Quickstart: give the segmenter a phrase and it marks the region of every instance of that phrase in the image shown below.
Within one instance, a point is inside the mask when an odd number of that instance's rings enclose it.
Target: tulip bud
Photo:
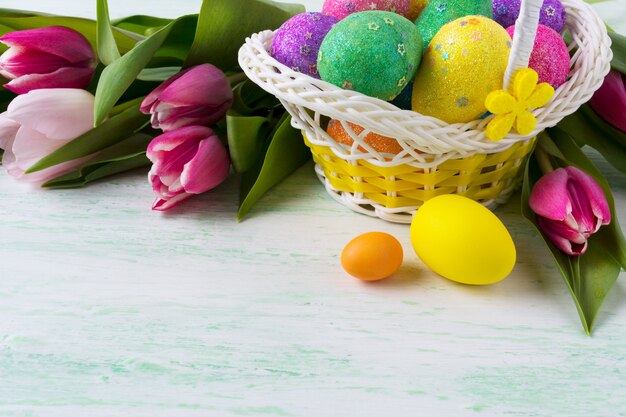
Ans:
[[[9,174],[19,179],[40,184],[71,171],[91,157],[86,157],[53,166],[43,170],[29,174],[24,174],[25,171],[42,158],[79,136],[93,128],[93,114],[94,96],[85,90],[77,89],[39,89],[16,97],[9,105],[7,111],[0,115],[0,148],[5,150],[2,164]]]
[[[16,94],[24,94],[32,90],[47,88],[85,88],[91,82],[97,63],[92,46],[83,35],[72,29],[60,26],[49,27],[11,32],[0,37],[0,41],[10,47],[0,57],[0,74],[11,81],[3,86]]]
[[[529,203],[531,209],[535,212],[538,225],[551,242],[567,255],[580,255],[586,252],[588,238],[602,226],[610,223],[611,217],[610,209],[602,189],[590,175],[573,166],[569,166],[565,168],[559,168],[545,175],[537,181],[530,194]]]
[[[149,178],[156,196],[152,209],[162,211],[167,210],[191,196],[205,192],[215,187],[225,180],[229,172],[230,162],[228,152],[217,136],[211,129],[201,126],[189,126],[167,132],[154,138],[147,148],[147,156],[154,163],[149,173]]]
[[[151,123],[153,128],[169,131],[185,126],[209,126],[221,119],[229,109],[233,101],[233,94],[228,80],[224,73],[215,66],[208,64],[201,64],[178,73],[161,84],[144,99],[141,106],[141,111],[146,114],[151,114]]]
[[[608,123],[621,130],[626,133],[626,77],[618,71],[612,70],[606,77],[602,86],[595,93],[589,103],[593,110]]]

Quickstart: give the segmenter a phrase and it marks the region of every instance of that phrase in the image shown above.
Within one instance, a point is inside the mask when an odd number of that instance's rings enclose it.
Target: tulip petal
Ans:
[[[165,211],[170,209],[178,204],[183,201],[193,196],[194,194],[185,193],[181,193],[176,196],[169,199],[164,199],[157,197],[153,203],[152,210],[159,211]]]
[[[157,102],[158,104],[158,99],[164,90],[176,80],[193,68],[189,68],[176,74],[160,84],[160,85],[151,92],[146,97],[142,102],[140,107],[140,111],[145,114],[148,114],[152,112],[152,108]]]
[[[35,130],[23,126],[19,128],[7,159],[3,158],[3,163],[8,173],[18,179],[34,183],[40,184],[66,173],[76,168],[88,160],[93,156],[86,157],[56,165],[41,171],[29,174],[23,172],[44,156],[55,150],[60,146],[58,141],[51,141],[43,134]]]
[[[215,187],[224,181],[229,174],[230,166],[230,159],[227,151],[216,135],[214,135],[200,141],[195,157],[186,164],[181,175],[181,181],[186,192],[197,194],[205,192]]]
[[[590,101],[590,105],[597,114],[609,123],[626,133],[626,77],[617,71],[613,70],[606,77],[603,84]]]
[[[19,124],[7,117],[7,112],[3,112],[5,113],[0,114],[0,149],[7,150],[5,149],[10,149],[20,126]]]
[[[12,148],[12,152],[16,155],[16,159],[15,163],[18,168],[24,171],[44,156],[59,148],[61,144],[57,141],[52,141],[39,131],[23,126],[18,129]]]
[[[169,192],[176,193],[184,189],[181,183],[180,178],[186,163],[192,159],[197,153],[199,141],[194,140],[187,140],[175,149],[169,152],[163,152],[159,160],[154,165],[156,172],[159,176],[162,183],[167,186]]]
[[[10,115],[11,119],[25,127],[38,131],[52,140],[60,140],[67,141],[74,138],[93,128],[93,114],[94,96],[86,91],[78,89],[39,89],[16,97],[9,105],[7,111]]]
[[[159,97],[159,101],[169,103],[170,105],[179,106],[211,105],[218,108],[222,103],[232,101],[233,97],[233,93],[227,78],[221,70],[210,64],[203,64],[190,68],[184,75],[184,77],[178,77],[169,84],[163,91]]]
[[[553,220],[564,221],[572,211],[572,208],[569,195],[567,191],[567,185],[569,178],[567,171],[563,168],[559,168],[554,171],[541,177],[534,186],[529,197],[529,204],[532,210],[537,214],[542,217]]]
[[[70,62],[74,63],[93,60],[95,56],[93,49],[87,39],[80,33],[72,29],[61,26],[51,26],[42,28],[23,30],[10,32],[0,37],[0,41],[10,47],[19,47],[32,49],[51,54],[56,55]]]
[[[538,225],[544,233],[555,246],[568,255],[573,256],[584,254],[587,248],[588,240],[578,233],[575,239],[570,240],[567,236],[571,236],[572,230],[553,221],[537,216],[536,219]]]
[[[210,128],[201,126],[189,126],[159,135],[152,140],[148,146],[147,151],[147,157],[153,162],[155,162],[159,152],[170,151],[179,146],[186,141],[191,140],[199,141],[214,134]]]
[[[81,89],[88,86],[93,76],[94,72],[93,68],[81,68],[65,67],[48,74],[31,74],[22,76],[14,79],[3,86],[16,94],[25,94],[33,90],[42,89]]]
[[[606,225],[610,223],[611,219],[611,215],[610,208],[603,190],[602,189],[592,176],[574,166],[569,166],[565,169],[570,177],[581,191],[589,205],[593,214],[599,220],[601,224]],[[593,231],[596,231],[600,226],[596,226]]]
[[[230,103],[222,109],[216,109],[206,106],[192,106],[174,107],[164,106],[164,103],[159,103],[155,110],[154,117],[151,119],[153,128],[159,128],[165,131],[169,131],[178,129],[182,127],[195,125],[202,126],[210,125],[216,122],[222,118],[228,109]],[[158,108],[165,109],[164,111]]]
[[[9,79],[19,77],[30,74],[44,74],[53,72],[62,67],[72,64],[59,56],[21,47],[14,47],[9,49],[0,56],[0,67],[4,76]]]

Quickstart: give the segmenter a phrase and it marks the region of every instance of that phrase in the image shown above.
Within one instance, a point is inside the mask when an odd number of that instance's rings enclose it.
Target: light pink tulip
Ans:
[[[188,126],[165,133],[153,139],[147,148],[147,156],[154,163],[149,173],[149,178],[156,196],[152,209],[162,211],[170,209],[182,201],[194,195],[205,192],[217,186],[228,176],[230,163],[228,152],[215,133],[209,128],[201,126]]]
[[[4,87],[17,94],[23,94],[35,89],[52,88],[85,88],[90,82],[96,69],[97,62],[93,48],[83,35],[72,29],[60,26],[48,27],[11,32],[0,37],[0,41],[10,47],[5,53],[0,56],[0,75],[10,80]]]
[[[597,114],[610,124],[626,133],[626,76],[617,71],[612,70],[606,77],[603,84],[600,89],[596,91],[594,95],[590,101],[590,105]]]
[[[529,200],[530,207],[537,215],[538,225],[553,244],[566,254],[577,256],[585,253],[588,238],[602,226],[610,223],[611,217],[610,209],[602,189],[590,175],[573,166],[569,166],[565,168],[559,168],[545,175],[539,179],[532,190]]]
[[[82,134],[93,128],[93,112],[94,96],[85,90],[75,89],[40,89],[18,96],[10,103],[6,112],[0,114],[0,148],[5,150],[2,164],[9,174],[19,179],[39,184],[71,171],[88,159],[87,157],[57,165],[38,172],[24,174],[34,163]]]
[[[146,114],[151,114],[151,123],[153,128],[169,131],[185,126],[197,125],[202,126],[209,126],[223,118],[233,101],[233,94],[228,79],[221,70],[211,64],[203,64],[183,70],[161,84],[144,99],[141,106],[141,111]]]

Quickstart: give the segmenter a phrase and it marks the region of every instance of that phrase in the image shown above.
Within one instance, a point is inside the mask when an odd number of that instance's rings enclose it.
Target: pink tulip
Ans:
[[[626,133],[626,76],[617,71],[611,70],[605,79],[603,84],[600,89],[596,91],[589,104],[597,114],[610,124]]]
[[[156,196],[152,209],[161,211],[168,210],[189,197],[208,191],[223,182],[228,175],[230,163],[228,153],[217,136],[211,129],[201,126],[189,126],[165,133],[153,139],[147,149],[147,156],[154,163],[149,173],[149,178]]]
[[[221,70],[211,64],[203,64],[183,70],[161,84],[144,99],[141,106],[141,111],[146,114],[151,114],[152,127],[168,131],[189,125],[208,126],[223,118],[233,101],[233,94],[228,79]]]
[[[9,174],[19,179],[40,184],[71,171],[91,157],[87,157],[63,163],[31,174],[24,174],[34,163],[82,134],[93,128],[93,112],[94,96],[85,90],[75,89],[40,89],[18,96],[10,103],[6,112],[0,114],[0,148],[5,150],[2,164]]]
[[[608,203],[602,189],[590,175],[573,166],[569,166],[565,168],[559,168],[543,176],[535,185],[531,193],[529,201],[530,207],[537,215],[538,225],[553,244],[566,254],[577,256],[585,253],[588,238],[602,226],[610,223],[611,215]]]
[[[4,87],[17,94],[24,94],[32,90],[47,88],[85,88],[90,82],[94,73],[97,63],[94,52],[90,44],[82,34],[70,28],[57,26],[11,32],[0,37],[0,41],[10,47],[5,53],[0,56],[0,75],[10,80]]]

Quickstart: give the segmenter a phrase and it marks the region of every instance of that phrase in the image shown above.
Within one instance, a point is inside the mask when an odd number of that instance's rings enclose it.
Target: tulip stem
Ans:
[[[240,73],[235,73],[229,76],[228,75],[228,80],[231,86],[232,87],[247,79],[247,78],[244,72],[238,72]]]
[[[554,171],[554,168],[551,162],[549,154],[540,146],[537,146],[535,152],[535,156],[538,164],[540,168],[544,175]]]

